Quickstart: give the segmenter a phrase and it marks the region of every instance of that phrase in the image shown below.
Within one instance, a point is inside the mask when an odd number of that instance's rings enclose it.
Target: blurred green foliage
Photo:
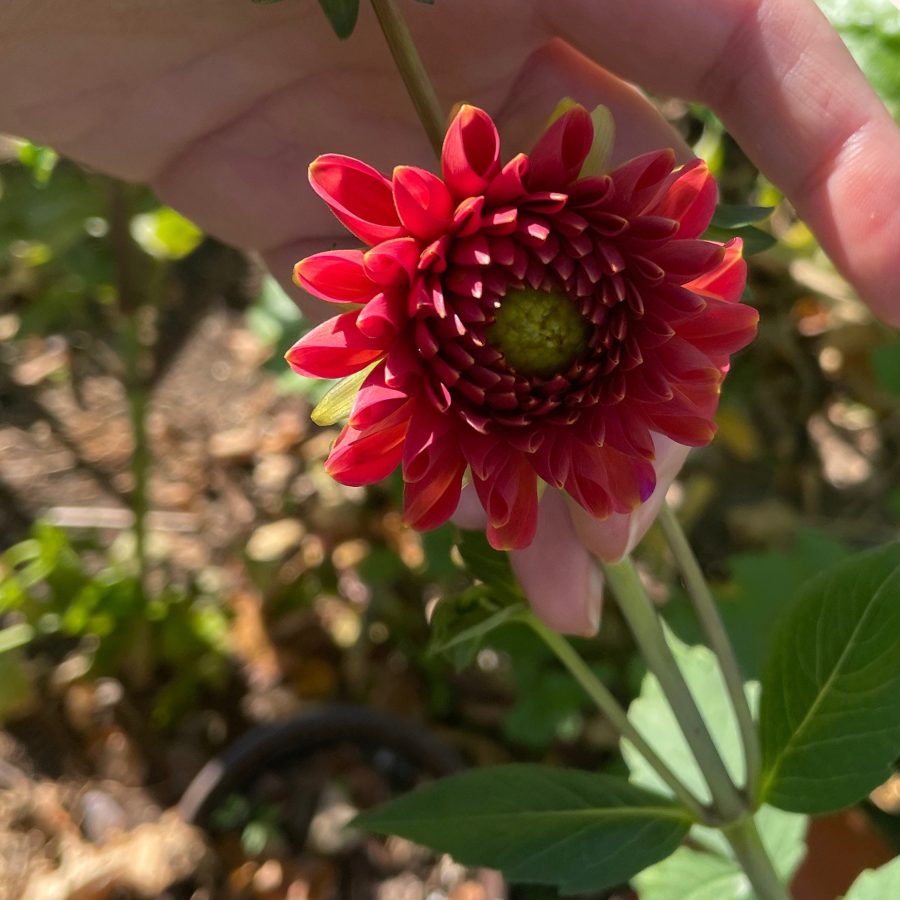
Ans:
[[[808,580],[848,555],[849,549],[816,529],[799,528],[791,549],[773,549],[736,554],[727,561],[732,578],[717,586],[716,593],[722,617],[731,638],[744,678],[759,680],[771,635],[780,617],[799,588]],[[666,619],[682,639],[695,644],[704,642],[702,630],[686,598],[681,596],[666,606],[665,613]]]
[[[32,652],[40,652],[42,644],[88,648],[90,674],[116,676],[138,689],[159,686],[152,705],[156,725],[166,728],[195,703],[203,689],[223,690],[229,681],[228,650],[228,619],[219,599],[195,588],[168,587],[148,598],[141,589],[133,560],[114,561],[97,555],[98,546],[86,541],[78,545],[62,529],[38,522],[30,538],[9,548],[0,557],[0,617],[17,619],[18,623],[0,632],[8,635],[14,628],[30,630]]]
[[[900,9],[890,0],[817,0],[820,7],[838,31],[850,51],[894,117],[900,121]]]

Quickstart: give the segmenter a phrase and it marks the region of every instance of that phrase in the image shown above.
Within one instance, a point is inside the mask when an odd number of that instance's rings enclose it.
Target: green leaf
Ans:
[[[497,597],[489,586],[478,585],[461,595],[444,599],[436,607],[431,621],[432,637],[429,651],[436,654],[454,650],[451,659],[458,670],[471,664],[481,646],[482,640],[489,632],[513,619],[528,607],[524,601],[510,603]]]
[[[508,556],[505,552],[494,549],[489,543],[484,531],[476,531],[460,530],[457,547],[467,567],[475,577],[493,588],[496,594],[512,601],[522,600],[523,596],[511,568]]]
[[[779,627],[764,673],[761,721],[763,760],[762,799],[783,809],[809,813],[826,813],[853,804],[885,780],[900,749],[900,567],[900,544],[895,543],[851,557],[811,581],[801,590]]]
[[[342,379],[332,386],[313,410],[310,416],[313,422],[320,426],[330,426],[348,418],[352,409],[355,398],[367,376],[377,364],[377,361],[360,371]]]
[[[866,870],[858,877],[843,900],[891,900],[891,898],[900,897],[900,857],[876,870]]]
[[[688,647],[670,634],[669,640],[677,661],[731,775],[741,784],[744,779],[744,765],[739,731],[716,658],[708,648],[702,646]],[[644,679],[640,695],[631,705],[628,712],[629,719],[658,754],[696,795],[707,802],[710,798],[707,786],[656,678],[649,673]],[[754,816],[758,829],[780,876],[787,881],[805,856],[804,840],[808,822],[807,817],[764,806]],[[695,883],[688,878],[683,894],[660,893],[668,878],[690,868],[686,860],[682,865],[683,851],[658,868],[669,867],[658,882],[655,873],[645,874],[655,893],[641,894],[642,900],[665,900],[669,897],[696,897],[689,890],[697,890],[696,899],[709,897],[715,900],[730,900],[731,894],[715,892],[722,889],[723,880],[737,889],[741,885],[740,870],[733,861],[727,866],[704,862],[700,867],[706,874]],[[631,772],[630,781],[643,787],[671,796],[671,791],[632,745],[623,740],[621,745],[624,758]],[[731,850],[719,831],[694,825],[691,832],[692,839],[727,861],[731,860]],[[759,692],[757,683],[748,683],[745,688],[751,709],[755,709]],[[708,854],[691,853],[690,862],[699,856],[704,860]],[[738,892],[734,898],[747,896]]]
[[[880,386],[895,397],[900,398],[900,345],[897,342],[873,348],[869,353],[869,361],[877,381]]]
[[[557,671],[544,667],[527,687],[519,688],[517,700],[510,709],[503,724],[503,733],[509,740],[540,751],[555,739],[570,743],[580,737],[584,724],[583,711],[590,705],[583,689],[566,671]]]
[[[359,0],[318,0],[335,33],[340,40],[345,40],[351,36],[355,28],[358,16],[359,6]]]
[[[681,847],[668,859],[643,871],[632,880],[642,900],[749,900],[752,896],[752,889],[746,875],[732,860],[716,855]]]
[[[767,232],[752,226],[747,226],[731,229],[723,228],[711,225],[702,236],[703,239],[725,243],[734,238],[741,238],[743,242],[743,256],[749,256],[769,249],[777,244],[777,239]]]
[[[774,207],[744,206],[734,206],[718,205],[713,215],[710,225],[716,227],[726,229],[735,229],[755,224],[768,218],[774,211]]]
[[[25,645],[32,641],[35,635],[34,627],[26,623],[19,623],[0,630],[0,654],[16,649]]]
[[[772,863],[781,880],[788,883],[806,856],[806,835],[809,823],[808,816],[787,812],[764,804],[754,816],[756,825]],[[717,829],[695,825],[691,831],[691,838],[698,844],[724,858],[733,859],[733,851],[721,832]]]
[[[58,160],[58,154],[49,147],[37,145],[27,141],[22,141],[18,143],[18,156],[20,161],[31,170],[32,176],[36,185],[43,187],[48,184]]]
[[[418,789],[374,811],[362,815],[352,824],[377,832],[395,834],[450,854],[461,864],[500,869],[509,881],[555,885],[564,893],[593,891],[623,883],[647,866],[665,858],[675,850],[689,831],[690,817],[671,802],[614,778],[578,771],[517,764],[467,772]]]
[[[615,139],[615,123],[611,111],[605,106],[599,105],[591,113],[594,134],[591,147],[582,167],[579,177],[583,178],[606,173],[609,169],[609,164]]]
[[[159,259],[180,259],[192,252],[203,239],[203,234],[194,224],[171,208],[163,206],[152,212],[140,214],[134,217],[131,223],[131,232],[134,239],[146,253]]]
[[[733,779],[740,785],[745,780],[740,735],[721,672],[714,654],[704,646],[688,647],[669,634],[670,645],[707,725]],[[703,776],[678,725],[675,717],[655,676],[648,674],[644,679],[639,697],[629,707],[628,718],[689,789],[705,802],[711,802],[711,796]],[[622,752],[631,772],[631,782],[648,789],[669,795],[669,788],[630,743],[622,740]],[[753,696],[752,687],[747,694]]]
[[[722,618],[730,637],[743,674],[748,679],[759,679],[779,616],[805,582],[847,556],[849,552],[845,546],[816,529],[798,528],[792,549],[741,553],[728,559],[731,581],[716,586],[716,598]],[[667,605],[664,611],[666,619],[680,637],[690,643],[703,641],[702,630],[687,598]]]

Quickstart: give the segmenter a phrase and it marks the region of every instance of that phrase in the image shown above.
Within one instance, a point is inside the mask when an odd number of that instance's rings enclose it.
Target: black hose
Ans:
[[[232,793],[248,782],[257,771],[287,760],[297,763],[330,746],[350,743],[369,750],[376,759],[379,750],[403,759],[415,773],[440,777],[462,770],[464,763],[456,751],[420,726],[390,714],[362,707],[335,704],[320,707],[289,720],[252,729],[219,756],[208,762],[188,786],[177,807],[185,821],[205,828],[213,811]]]

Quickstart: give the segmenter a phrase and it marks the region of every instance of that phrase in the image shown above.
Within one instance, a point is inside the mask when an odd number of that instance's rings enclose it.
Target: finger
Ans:
[[[588,0],[558,0],[544,11],[550,23],[566,40],[613,71],[654,91],[699,100],[713,108],[760,169],[784,191],[816,234],[824,249],[877,313],[892,322],[900,323],[900,252],[900,131],[840,40],[812,0],[697,0],[687,5],[681,0],[633,0],[627,3],[595,3]]]
[[[655,107],[641,92],[604,69],[559,39],[554,39],[529,56],[514,80],[513,86],[495,117],[507,155],[529,150],[546,127],[548,118],[563,97],[570,97],[590,110],[601,104],[609,107],[616,124],[616,134],[610,163],[615,166],[646,152],[671,147],[675,150],[680,162],[691,159],[691,152],[678,133],[660,114]]]

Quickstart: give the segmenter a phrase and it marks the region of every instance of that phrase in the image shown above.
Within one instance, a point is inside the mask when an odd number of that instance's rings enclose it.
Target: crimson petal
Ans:
[[[394,202],[391,182],[373,168],[355,159],[337,154],[327,154],[317,158],[309,167],[309,181],[314,190],[328,205],[337,218],[355,235],[369,245],[404,236],[406,232],[400,221]]]
[[[480,109],[464,104],[449,127],[444,141],[442,155],[442,169],[444,182],[454,196],[460,199],[482,194],[500,170],[500,144],[497,129],[490,117]]]
[[[393,178],[394,203],[401,220],[410,233],[416,237],[430,242],[445,232],[453,215],[455,207],[452,196],[442,181],[435,175],[425,170],[408,166],[399,166],[394,169]]]
[[[311,294],[326,301],[342,303],[365,303],[377,293],[378,287],[369,280],[363,265],[363,253],[357,250],[337,250],[314,255],[298,262],[294,269],[294,282]]]
[[[584,107],[577,104],[554,121],[540,138],[529,156],[531,167],[527,183],[529,191],[560,191],[577,178],[591,147],[594,131],[591,116]]]
[[[385,354],[390,344],[389,336],[373,339],[363,334],[356,325],[360,310],[355,310],[328,320],[310,331],[288,351],[285,357],[293,370],[303,376],[321,378],[342,378],[359,371]]]

